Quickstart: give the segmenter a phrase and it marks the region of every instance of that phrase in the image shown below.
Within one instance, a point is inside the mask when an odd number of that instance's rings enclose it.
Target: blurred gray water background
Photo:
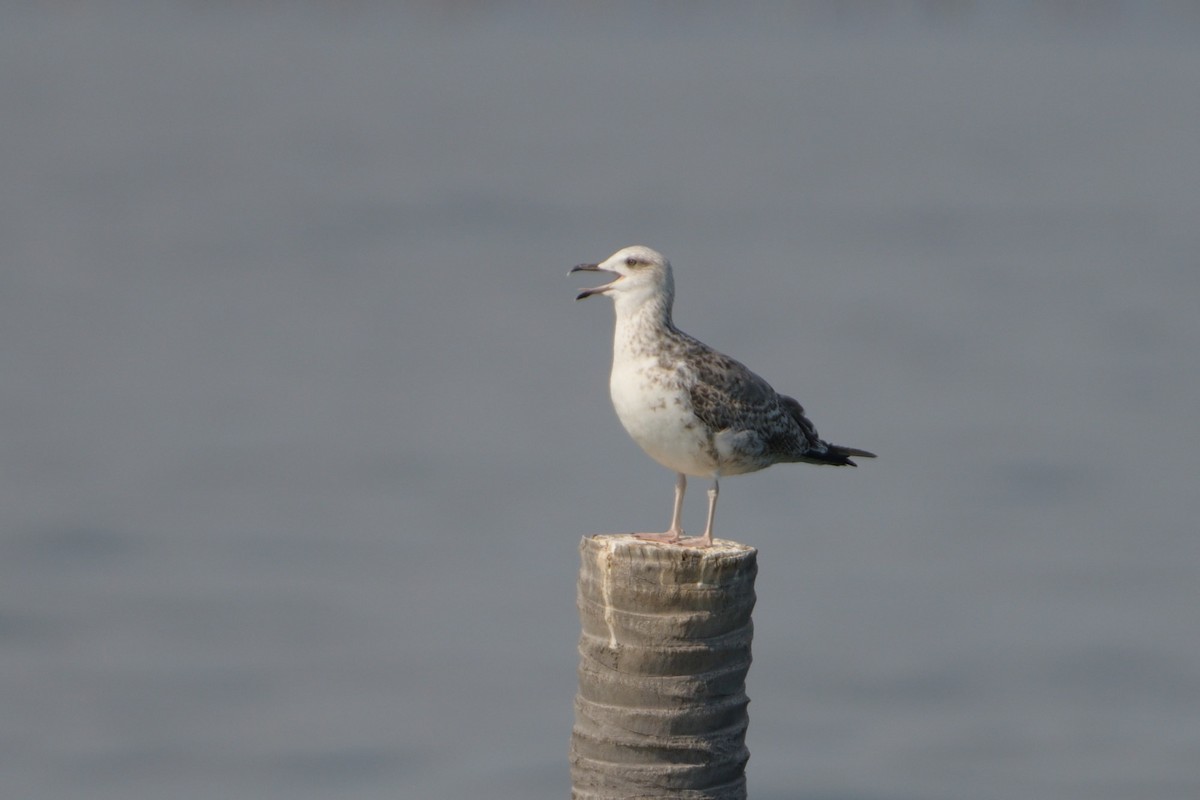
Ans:
[[[575,676],[577,542],[584,533],[665,527],[673,478],[626,439],[606,398],[612,310],[602,299],[576,305],[570,267],[636,241],[662,249],[676,264],[678,324],[742,360],[806,405],[825,437],[881,454],[857,471],[786,466],[724,482],[718,532],[761,548],[749,746],[755,800],[1179,800],[1200,797],[1200,492],[1197,454],[1200,322],[1200,16],[1196,3],[946,2],[789,5],[432,3],[12,3],[0,10],[0,787],[4,798],[559,798],[569,793],[566,758]],[[690,529],[702,525],[703,491],[695,486],[685,512]]]

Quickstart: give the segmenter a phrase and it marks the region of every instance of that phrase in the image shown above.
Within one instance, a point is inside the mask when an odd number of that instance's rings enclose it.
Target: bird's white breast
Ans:
[[[696,476],[712,476],[717,466],[711,440],[706,428],[694,415],[688,387],[689,375],[682,366],[664,365],[658,358],[638,354],[626,348],[617,347],[610,382],[610,393],[617,416],[628,433],[645,452],[661,464],[675,471]]]

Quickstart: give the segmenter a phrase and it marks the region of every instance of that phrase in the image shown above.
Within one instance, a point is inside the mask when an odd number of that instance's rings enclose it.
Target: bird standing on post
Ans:
[[[645,246],[628,246],[600,263],[580,264],[571,270],[614,274],[612,282],[579,292],[577,301],[602,293],[613,298],[616,316],[610,393],[618,418],[631,437],[652,458],[677,473],[672,521],[666,533],[637,533],[638,538],[680,545],[711,547],[720,476],[751,473],[777,463],[794,462],[856,467],[850,456],[873,458],[873,453],[823,441],[797,401],[781,394],[748,368],[676,328],[672,319],[674,284],[670,263],[659,253]],[[687,475],[711,478],[706,528],[701,538],[684,538],[680,520]]]

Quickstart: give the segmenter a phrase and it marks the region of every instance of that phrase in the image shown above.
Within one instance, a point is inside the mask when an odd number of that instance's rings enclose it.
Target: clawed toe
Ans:
[[[637,533],[631,534],[637,539],[675,545],[683,547],[692,547],[705,549],[713,546],[712,540],[706,536],[692,537],[684,537],[684,532],[682,530],[675,532],[669,531],[661,533]]]
[[[696,537],[680,538],[675,544],[686,547],[692,547],[706,549],[713,546],[712,541],[703,536]]]
[[[678,544],[682,541],[683,531],[669,531],[661,533],[633,533],[635,537],[642,540],[671,544]]]

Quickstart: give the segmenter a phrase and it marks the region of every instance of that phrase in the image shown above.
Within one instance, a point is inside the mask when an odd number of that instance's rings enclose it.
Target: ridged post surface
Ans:
[[[750,665],[757,550],[721,539],[709,550],[647,542],[622,533],[583,538],[577,599],[581,620],[579,682],[570,755],[574,800],[611,800],[633,798],[686,798],[690,800],[745,800],[745,766],[749,757],[744,742],[748,721],[745,679]]]

